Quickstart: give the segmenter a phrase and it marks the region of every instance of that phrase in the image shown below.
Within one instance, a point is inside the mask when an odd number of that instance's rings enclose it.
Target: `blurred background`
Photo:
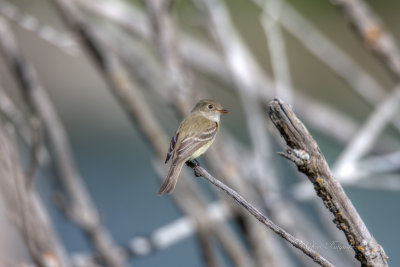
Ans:
[[[360,36],[349,24],[352,17],[329,1],[282,1],[278,0],[220,1],[203,0],[176,1],[0,0],[1,52],[0,64],[1,94],[1,127],[15,146],[22,173],[33,181],[27,190],[34,191],[49,218],[67,262],[79,266],[318,266],[265,228],[203,180],[195,178],[190,168],[184,172],[173,195],[158,196],[157,191],[167,171],[164,163],[169,141],[181,120],[199,99],[206,97],[220,101],[231,113],[221,118],[222,130],[213,146],[200,161],[209,172],[231,186],[278,224],[303,241],[337,266],[360,266],[343,234],[332,222],[333,216],[323,206],[307,177],[298,173],[293,164],[275,153],[286,150],[284,144],[268,117],[268,104],[276,95],[290,104],[316,140],[333,171],[370,231],[389,257],[389,265],[400,266],[398,246],[400,216],[396,205],[400,202],[400,165],[399,74],[390,62],[400,62],[399,1],[360,1],[361,9],[365,6],[370,8],[372,30]],[[13,208],[3,186],[0,214],[0,266],[21,266],[40,265],[29,246],[29,231],[21,225],[24,212]],[[55,128],[64,130],[72,161],[66,168],[63,160],[64,146],[57,147],[60,135],[49,133]],[[32,76],[18,73],[19,64],[35,70],[41,93],[35,94],[35,83],[31,89]],[[389,59],[375,45],[386,35],[395,49],[388,49]],[[68,189],[68,179],[81,181],[85,189],[79,195]],[[11,34],[20,50],[15,56],[7,45]],[[59,120],[61,128],[46,125]],[[45,112],[54,112],[56,119],[47,117]],[[47,109],[46,101],[52,103],[54,110]],[[22,56],[27,62],[14,61]]]

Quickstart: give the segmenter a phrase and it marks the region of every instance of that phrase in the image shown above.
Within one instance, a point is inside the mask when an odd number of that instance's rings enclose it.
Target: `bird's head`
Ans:
[[[223,106],[218,102],[213,100],[207,99],[203,99],[205,100],[200,100],[193,109],[192,112],[198,112],[210,119],[215,121],[219,121],[219,118],[221,114],[225,114],[230,112],[224,108],[223,110]]]

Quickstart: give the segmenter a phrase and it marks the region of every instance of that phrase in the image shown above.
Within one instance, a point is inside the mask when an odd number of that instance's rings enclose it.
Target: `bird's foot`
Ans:
[[[186,164],[188,166],[193,169],[194,169],[195,173],[194,171],[196,177],[200,177],[201,175],[198,174],[195,168],[198,167],[200,167],[201,166],[199,162],[197,162],[199,161],[195,159],[193,160],[187,161]]]
[[[195,160],[190,160],[186,161],[186,165],[190,167],[191,168],[199,167],[201,166],[197,159],[193,159]]]

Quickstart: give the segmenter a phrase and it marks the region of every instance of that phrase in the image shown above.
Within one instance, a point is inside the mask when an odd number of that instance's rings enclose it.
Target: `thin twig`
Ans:
[[[202,167],[191,162],[187,165],[193,169],[197,177],[202,177],[214,185],[220,190],[225,193],[232,198],[239,204],[245,208],[248,212],[263,224],[270,229],[311,258],[317,263],[322,266],[334,266],[324,258],[318,253],[310,248],[302,241],[294,237],[283,229],[274,223],[260,212],[254,206],[248,202],[240,195],[235,191],[211,175]]]
[[[287,154],[280,154],[295,163],[300,171],[307,175],[310,180],[313,184],[318,196],[323,199],[324,204],[331,212],[335,216],[334,222],[338,228],[343,231],[349,243],[356,253],[356,258],[360,261],[362,265],[387,266],[387,256],[381,247],[370,233],[359,215],[344,191],[340,184],[332,174],[325,159],[318,146],[305,127],[296,116],[288,105],[279,99],[276,99],[270,103],[270,108],[269,115],[276,128],[278,129],[288,146]]]

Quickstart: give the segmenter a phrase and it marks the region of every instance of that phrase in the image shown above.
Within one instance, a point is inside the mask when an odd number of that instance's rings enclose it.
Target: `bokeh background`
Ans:
[[[153,153],[108,88],[103,76],[73,38],[51,1],[35,0],[1,0],[0,15],[7,19],[25,56],[32,62],[65,127],[78,168],[106,226],[118,244],[127,245],[133,237],[148,235],[157,229],[182,217],[181,213],[169,196],[158,197],[157,193],[160,183],[155,172]],[[340,112],[362,125],[375,109],[359,96],[347,82],[308,51],[298,39],[282,26],[282,31],[293,88]],[[307,19],[334,44],[345,52],[389,93],[398,82],[368,48],[354,33],[341,12],[328,1],[305,1],[291,0],[285,2]],[[356,184],[344,185],[344,189],[371,232],[386,251],[391,266],[400,266],[398,247],[400,216],[397,208],[400,201],[399,188],[380,189]],[[267,39],[260,21],[262,9],[251,1],[225,1],[235,27],[252,53],[266,73],[273,74]],[[35,178],[35,185],[43,202],[48,209],[58,234],[70,254],[90,252],[91,247],[81,230],[67,220],[54,204],[54,192],[60,186],[54,178],[54,168],[47,166],[40,169]],[[195,87],[205,91],[213,98],[221,102],[232,113],[222,118],[223,130],[231,132],[244,146],[250,147],[249,135],[246,129],[246,119],[240,99],[232,85],[227,85],[198,71],[192,71]],[[129,263],[133,266],[204,266],[196,235],[192,235],[165,249],[155,251],[147,255],[130,258]],[[172,10],[174,22],[181,30],[216,48],[196,6],[190,1],[175,1]],[[385,28],[393,34],[396,42],[400,42],[400,32],[399,1],[371,1],[364,1],[378,14]],[[29,261],[28,253],[23,247],[23,241],[3,217],[0,221],[1,228],[0,248],[15,261]],[[164,103],[153,91],[142,88],[147,101],[166,132],[171,136],[180,122],[168,103]],[[320,146],[329,163],[333,164],[346,145],[311,127],[309,129]],[[276,155],[273,164],[277,166],[284,190],[289,198],[290,187],[305,177],[297,175],[292,165]],[[6,65],[3,61],[0,65],[1,84],[18,105],[23,108],[23,99]],[[44,39],[36,29],[30,30],[22,26],[27,16],[36,18],[41,27],[47,27],[66,39],[59,38],[60,44]],[[393,144],[387,152],[394,152],[399,150],[399,132],[389,124],[378,139],[383,143],[388,139]],[[317,215],[315,204],[305,201],[298,203],[298,209],[319,224],[323,224]],[[144,12],[144,3],[140,1],[125,2]],[[316,244],[316,249],[322,252],[333,248],[325,244]],[[112,27],[99,21],[97,26],[104,31],[112,31]],[[28,159],[26,148],[20,148],[21,154],[26,166]],[[4,6],[13,7],[19,15],[12,17]],[[196,179],[202,188],[211,194],[205,181]],[[219,256],[226,267],[231,265],[225,254]],[[137,44],[121,41],[120,45],[126,49]],[[325,121],[328,126],[340,130],[341,125]],[[283,150],[276,141],[274,147],[275,152]],[[399,178],[399,167],[390,174]],[[290,101],[296,111],[296,98]],[[87,19],[100,20],[88,14]],[[265,116],[266,125],[271,126],[269,119]],[[285,16],[285,7],[281,11],[281,16]],[[354,267],[359,264],[353,260]],[[271,132],[277,132],[269,126]],[[377,152],[372,151],[369,156]]]

